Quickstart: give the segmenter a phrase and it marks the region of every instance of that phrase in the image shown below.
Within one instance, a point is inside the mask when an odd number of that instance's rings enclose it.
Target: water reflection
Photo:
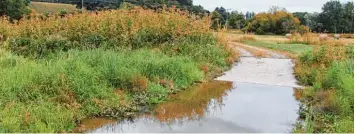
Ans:
[[[224,81],[210,81],[212,82],[200,84],[196,87],[187,90],[183,92],[171,97],[171,100],[158,106],[155,111],[154,117],[161,122],[166,123],[170,123],[176,121],[187,119],[188,120],[194,120],[199,119],[205,115],[210,113],[208,106],[212,106],[214,110],[222,105],[223,105],[223,97],[227,95],[227,94],[232,88],[233,83]]]
[[[91,132],[114,132],[137,133],[148,132],[152,133],[163,132],[187,132],[191,133],[198,132],[203,133],[222,132],[226,133],[235,132],[253,133],[262,132],[291,132],[292,126],[297,120],[298,103],[293,96],[294,91],[292,87],[276,86],[246,83],[234,83],[222,81],[212,81],[211,83],[207,83],[173,96],[170,101],[159,106],[153,114],[146,114],[133,120],[133,122],[127,121],[122,121],[115,124],[107,125]]]

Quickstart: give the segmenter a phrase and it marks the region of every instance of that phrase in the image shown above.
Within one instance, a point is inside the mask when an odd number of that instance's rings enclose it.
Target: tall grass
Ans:
[[[28,56],[40,57],[49,53],[60,50],[66,50],[74,48],[87,49],[102,47],[116,49],[124,47],[134,49],[146,46],[155,46],[162,43],[176,41],[188,37],[197,37],[209,35],[209,21],[207,17],[200,20],[191,19],[191,16],[184,15],[184,12],[176,11],[178,9],[167,9],[162,11],[162,13],[156,13],[150,10],[144,10],[140,8],[129,10],[116,10],[99,12],[98,14],[94,13],[79,13],[69,14],[64,18],[55,15],[47,17],[39,14],[32,14],[29,19],[25,19],[21,20],[14,25],[5,20],[0,21],[0,32],[9,40],[5,43],[5,47],[17,54]]]
[[[196,19],[174,8],[167,9],[157,12],[136,8],[131,10],[114,10],[95,13],[76,13],[65,16],[45,16],[35,13],[15,23],[11,23],[5,18],[0,19],[0,32],[6,37],[0,44],[1,49],[0,58],[0,115],[0,132],[69,132],[84,118],[92,116],[105,116],[117,118],[134,116],[143,106],[148,106],[163,102],[169,94],[186,88],[196,82],[201,81],[229,67],[237,57],[236,53],[229,48],[224,37],[219,35],[215,36],[209,29],[210,23],[208,18]]]
[[[273,36],[261,35],[241,34],[229,34],[230,37],[232,41],[241,42],[249,42],[253,41],[257,42],[261,42],[265,43],[265,42],[269,43],[288,44],[298,44],[317,45],[334,45],[338,46],[343,45],[348,45],[353,43],[354,39],[350,37],[352,35],[342,34],[340,39],[334,39],[333,35],[329,34],[328,38],[324,40],[320,40],[319,35],[321,34],[313,33],[306,33],[302,35],[301,34],[293,33],[290,39],[284,36],[280,36],[272,35]]]
[[[331,132],[344,133],[354,132],[353,126],[354,124],[353,116],[354,100],[353,96],[354,94],[354,83],[353,85],[354,78],[353,45],[348,46],[324,46],[313,51],[306,52],[299,57],[295,67],[295,72],[296,76],[301,83],[311,87],[301,90],[303,97],[303,103],[308,107],[303,111],[306,116],[306,124],[307,128],[303,128],[305,132],[323,132],[327,133]]]
[[[168,93],[174,90],[185,88],[196,81],[202,80],[204,76],[203,72],[192,58],[177,56],[173,57],[169,57],[161,53],[154,53],[149,50],[141,50],[124,54],[120,54],[113,51],[96,50],[88,51],[80,51],[74,50],[67,53],[60,53],[56,58],[34,61],[23,58],[10,56],[0,59],[1,66],[0,91],[1,95],[0,100],[3,108],[6,107],[5,110],[0,111],[2,118],[0,130],[7,132],[25,132],[29,130],[32,132],[54,132],[70,130],[74,125],[74,119],[84,116],[91,116],[105,114],[113,114],[111,116],[115,116],[116,112],[121,113],[129,109],[134,110],[133,106],[127,107],[121,102],[126,99],[114,94],[114,90],[122,90],[133,95],[142,93],[149,94],[141,98],[138,103],[134,101],[127,104],[136,103],[140,105],[147,105],[161,101],[165,99]],[[169,88],[154,82],[154,79],[163,80],[169,80],[174,82],[173,89]],[[27,113],[30,119],[24,119]],[[46,111],[47,116],[40,113]],[[13,119],[16,119],[17,123],[13,123]],[[145,80],[138,80],[139,77]],[[60,114],[54,115],[61,112],[65,112]]]

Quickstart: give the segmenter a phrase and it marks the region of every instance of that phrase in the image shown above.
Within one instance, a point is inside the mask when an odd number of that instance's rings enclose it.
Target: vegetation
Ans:
[[[245,43],[249,45],[260,47],[262,47],[275,50],[280,50],[290,52],[294,54],[300,54],[304,52],[304,51],[308,51],[312,50],[313,47],[311,45],[301,44],[285,44],[274,42],[270,42],[252,41],[246,41]]]
[[[8,16],[11,21],[13,20],[17,20],[22,18],[24,14],[29,13],[29,9],[27,7],[29,0],[1,0],[0,3],[0,17],[3,16]]]
[[[254,16],[254,18],[250,20],[250,21],[247,26],[244,30],[248,32],[254,32],[257,34],[284,34],[292,32],[297,31],[299,26],[300,26],[300,21],[290,13],[281,10],[279,11],[272,12],[266,13],[260,13]]]
[[[353,45],[325,45],[327,46],[318,47],[312,51],[308,51],[299,56],[295,68],[295,73],[297,78],[301,84],[311,86],[305,89],[299,89],[299,91],[302,95],[301,101],[305,105],[301,111],[301,118],[305,119],[305,126],[300,125],[296,128],[295,132],[327,133],[331,132],[346,133],[354,132],[353,125],[354,125],[353,116],[354,100],[353,96],[354,94],[354,84],[353,86],[354,76],[353,60],[354,54]]]
[[[329,2],[325,3],[322,9],[323,11],[320,13],[316,13],[298,12],[294,13],[295,16],[300,19],[302,25],[309,26],[312,31],[317,32],[322,32],[343,33],[353,33],[354,25],[353,26],[354,14],[354,9],[353,5],[354,5],[352,1],[348,1],[348,2],[342,4],[338,1],[327,1]]]
[[[341,3],[337,1],[329,1],[322,7],[323,13],[288,13],[285,8],[271,7],[269,11],[257,14],[250,12],[244,14],[236,11],[230,12],[222,7],[218,7],[207,17],[202,15],[208,12],[201,6],[194,6],[192,0],[172,0],[168,1],[150,0],[86,1],[83,6],[91,10],[115,9],[120,7],[120,10],[88,11],[75,12],[73,6],[64,7],[51,4],[41,4],[27,0],[1,0],[0,5],[0,92],[0,132],[70,132],[82,119],[93,116],[105,116],[115,118],[131,117],[145,106],[151,106],[165,101],[168,95],[182,90],[196,83],[210,78],[228,68],[239,57],[229,46],[227,40],[221,32],[215,34],[210,28],[220,31],[222,27],[237,29],[235,33],[245,32],[260,34],[282,35],[292,33],[289,37],[280,36],[236,35],[233,40],[260,47],[291,52],[298,55],[295,68],[295,74],[300,83],[308,88],[298,90],[302,96],[300,100],[304,106],[300,113],[307,125],[297,127],[294,132],[353,132],[354,85],[353,40],[353,34],[341,34],[341,39],[320,40],[319,34],[309,32],[353,33],[353,2]],[[269,57],[264,51],[250,51],[258,57]],[[80,1],[56,0],[58,2],[81,5]],[[181,113],[191,114],[195,110],[184,106]],[[225,90],[216,90],[216,95],[211,97],[219,99]],[[206,100],[202,97],[201,104],[205,105]],[[184,102],[177,102],[175,106],[180,106]],[[30,13],[29,7],[36,10]],[[178,96],[187,99],[191,96]],[[51,15],[47,12],[59,12]],[[192,95],[199,92],[190,91]]]
[[[209,12],[210,11],[205,10],[201,5],[193,5],[193,1],[191,0],[171,0],[167,1],[163,0],[86,0],[83,2],[83,6],[88,10],[99,10],[112,9],[116,9],[123,5],[121,4],[127,3],[142,7],[148,9],[159,9],[163,8],[163,4],[169,7],[175,6],[180,9],[189,11],[190,12],[195,14],[202,15]],[[33,0],[31,1],[42,2],[52,2],[70,4],[76,4],[79,9],[82,7],[82,1],[80,0]]]
[[[31,2],[28,6],[29,8],[34,10],[39,13],[56,13],[61,11],[74,12],[78,9],[74,6],[76,5],[66,4],[53,3],[37,2]]]
[[[0,84],[0,132],[70,132],[82,119],[92,116],[106,116],[115,118],[130,117],[142,109],[142,106],[150,106],[164,101],[170,93],[185,89],[194,83],[204,80],[228,68],[233,62],[237,55],[228,49],[226,44],[219,34],[215,37],[209,29],[210,23],[209,18],[204,18],[197,20],[193,19],[185,13],[175,9],[165,9],[159,13],[149,10],[144,10],[140,8],[129,10],[120,10],[104,11],[96,13],[75,13],[60,17],[54,15],[44,16],[40,14],[32,13],[29,19],[22,19],[16,24],[11,23],[4,19],[0,20],[0,33],[4,33],[4,39],[1,43],[1,49],[6,51],[0,53]]]
[[[246,20],[243,14],[244,13],[239,13],[236,11],[234,12],[232,12],[229,19],[228,20],[228,28],[235,29],[239,29],[243,28],[246,22]]]

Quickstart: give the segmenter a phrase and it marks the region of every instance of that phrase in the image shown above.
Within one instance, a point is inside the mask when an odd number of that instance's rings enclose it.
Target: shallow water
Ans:
[[[153,133],[162,132],[250,132],[291,132],[294,124],[298,117],[299,104],[293,95],[294,93],[293,87],[298,87],[292,73],[293,62],[289,59],[277,59],[263,58],[259,59],[251,57],[243,57],[240,62],[224,75],[209,83],[205,83],[171,97],[169,101],[158,106],[154,113],[143,115],[130,121],[126,120],[106,125],[90,132],[121,132],[125,133],[140,132],[149,132]]]
[[[217,80],[231,81],[238,82],[253,83],[258,84],[275,85],[293,87],[300,87],[295,83],[297,82],[293,74],[293,67],[294,65],[291,59],[281,59],[265,58],[245,57],[241,57],[239,62],[232,67],[234,68],[224,73],[226,74],[216,79]]]

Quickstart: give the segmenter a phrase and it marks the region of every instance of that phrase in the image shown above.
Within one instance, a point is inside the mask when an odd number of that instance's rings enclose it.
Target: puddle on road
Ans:
[[[112,124],[108,124],[95,130],[88,132],[91,133],[116,132],[131,133],[158,133],[163,132],[168,133],[191,133],[195,132],[204,133],[211,133],[215,132],[224,133],[234,132],[232,133],[243,132],[253,133],[264,132],[291,132],[293,127],[298,118],[298,114],[299,104],[293,95],[298,96],[294,93],[295,81],[292,75],[292,64],[291,60],[283,59],[260,59],[245,57],[242,61],[235,66],[223,76],[214,81],[208,83],[204,83],[192,89],[187,90],[172,96],[169,101],[160,105],[156,108],[155,112],[137,117],[131,121],[125,120]],[[276,61],[274,66],[266,67]],[[261,73],[260,77],[254,75]],[[249,70],[245,65],[249,65]]]
[[[225,73],[226,74],[216,79],[217,80],[231,81],[238,82],[254,83],[259,84],[274,85],[294,87],[300,87],[296,84],[297,80],[294,78],[293,71],[293,67],[294,65],[291,59],[279,59],[265,58],[245,57],[241,57],[239,63],[235,64],[233,68]]]
[[[137,118],[132,121],[123,121],[113,124],[109,124],[90,132],[98,133],[107,132],[118,132],[131,133],[148,132],[152,133],[169,132],[179,132],[183,133],[188,132],[198,132],[202,133],[207,132],[257,132],[291,132],[292,128],[298,117],[297,111],[299,107],[298,103],[293,96],[293,88],[289,87],[275,86],[255,84],[245,83],[237,83],[218,81],[213,81],[214,84],[221,83],[221,89],[217,86],[206,89],[196,89],[201,91],[186,91],[170,102],[165,103],[159,106],[154,114],[148,114]],[[213,95],[207,95],[211,91]]]

